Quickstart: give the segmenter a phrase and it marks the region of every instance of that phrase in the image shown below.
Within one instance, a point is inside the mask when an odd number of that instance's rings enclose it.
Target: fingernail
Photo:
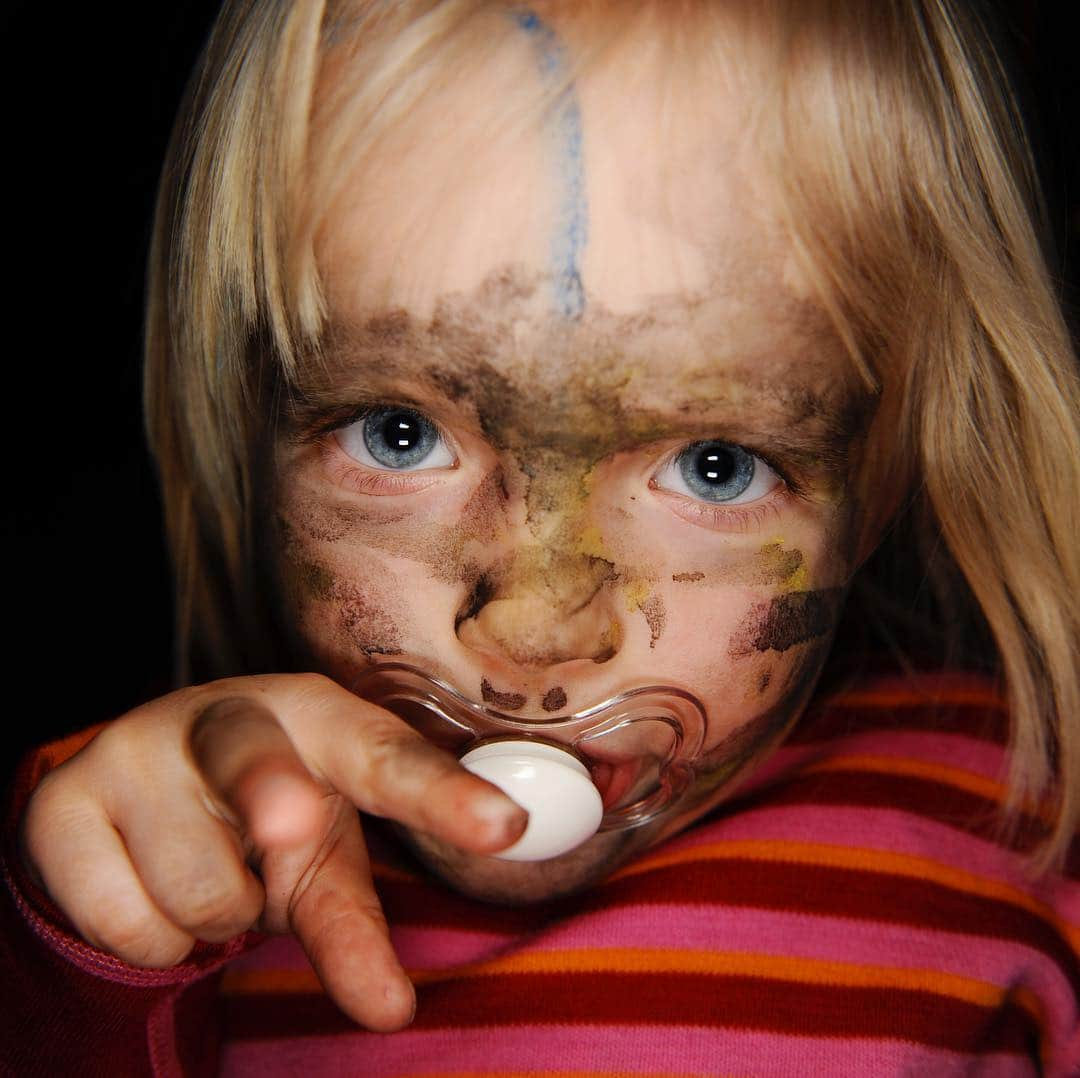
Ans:
[[[488,795],[475,798],[472,804],[473,815],[481,822],[503,834],[510,835],[518,835],[526,828],[529,816],[525,810],[505,796]]]
[[[394,983],[384,986],[384,998],[388,1003],[393,1004],[399,999],[402,994],[402,989],[399,983]],[[417,1000],[415,988],[410,981],[406,981],[408,986],[407,990],[411,998],[411,1006],[409,1014],[404,1026],[411,1025],[415,1017],[417,1008]]]

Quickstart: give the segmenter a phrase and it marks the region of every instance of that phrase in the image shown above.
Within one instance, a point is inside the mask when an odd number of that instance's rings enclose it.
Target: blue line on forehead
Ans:
[[[580,271],[580,258],[588,238],[588,209],[585,191],[582,124],[580,110],[573,83],[559,91],[555,104],[551,125],[558,151],[557,158],[559,163],[557,179],[560,189],[560,200],[558,219],[552,242],[552,259],[556,308],[565,318],[577,319],[583,314],[586,302]],[[561,79],[566,68],[566,52],[555,33],[535,13],[526,10],[515,13],[518,24],[535,41],[540,61],[541,73],[551,82]]]

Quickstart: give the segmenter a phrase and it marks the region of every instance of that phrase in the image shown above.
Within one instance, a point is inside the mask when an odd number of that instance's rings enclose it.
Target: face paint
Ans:
[[[583,158],[583,135],[580,109],[573,84],[560,88],[559,83],[566,79],[568,68],[566,52],[554,31],[533,13],[528,11],[517,14],[517,22],[535,44],[544,81],[557,92],[548,126],[553,155],[556,160],[557,218],[551,253],[555,310],[566,319],[579,319],[585,310],[586,299],[580,271],[580,258],[588,239],[588,215]]]
[[[738,658],[765,651],[785,652],[795,646],[808,643],[828,635],[834,627],[842,596],[840,589],[827,589],[819,591],[804,592],[778,596],[764,603],[757,604],[747,615],[743,625],[729,643],[729,654]]]
[[[404,661],[453,688],[460,716],[498,712],[498,727],[461,725],[465,742],[511,736],[553,742],[587,759],[607,813],[649,799],[676,762],[685,767],[683,792],[638,826],[601,831],[578,847],[534,866],[465,855],[413,833],[407,839],[439,874],[470,894],[514,902],[549,898],[587,884],[641,849],[687,826],[730,795],[796,722],[821,667],[852,565],[850,485],[865,416],[844,350],[801,277],[753,157],[752,106],[710,85],[683,96],[677,81],[651,82],[652,42],[617,76],[599,65],[569,84],[568,38],[525,17],[506,34],[513,59],[460,71],[432,110],[419,105],[389,140],[377,170],[352,175],[320,232],[318,255],[330,318],[320,354],[304,364],[283,414],[277,451],[277,508],[290,530],[277,564],[287,620],[319,668],[351,687],[366,670]],[[604,746],[614,727],[588,745],[578,724],[598,705],[653,685],[700,701],[703,733],[692,761],[671,754],[689,734]],[[397,467],[364,458],[367,415],[405,409],[436,433],[441,453]],[[701,444],[736,454],[752,483],[745,495],[703,481],[681,486],[683,453]],[[528,137],[505,139],[499,93],[539,82],[554,103]],[[407,713],[433,740],[445,737],[420,714]],[[468,130],[443,135],[448,107]]]

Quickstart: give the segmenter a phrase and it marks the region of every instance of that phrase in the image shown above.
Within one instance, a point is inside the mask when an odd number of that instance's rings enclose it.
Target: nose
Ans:
[[[474,591],[473,600],[456,628],[459,640],[473,650],[507,660],[519,667],[532,669],[545,668],[576,660],[607,661],[617,653],[622,635],[609,588],[605,587],[613,572],[608,561],[580,554],[541,560],[525,555],[498,577],[486,576]]]

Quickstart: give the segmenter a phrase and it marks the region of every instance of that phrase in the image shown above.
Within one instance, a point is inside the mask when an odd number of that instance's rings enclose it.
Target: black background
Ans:
[[[2,492],[4,591],[4,702],[0,710],[0,763],[7,764],[28,745],[114,716],[170,687],[170,592],[153,475],[144,447],[140,409],[140,343],[144,263],[155,184],[174,110],[217,4],[203,2],[122,6],[9,3],[2,18],[3,84],[8,125],[4,170],[7,276],[3,354]],[[1005,47],[1016,57],[1059,247],[1057,268],[1075,311],[1077,241],[1080,237],[1080,156],[1076,148],[1076,114],[1080,98],[1067,6],[1036,0],[999,0]]]

